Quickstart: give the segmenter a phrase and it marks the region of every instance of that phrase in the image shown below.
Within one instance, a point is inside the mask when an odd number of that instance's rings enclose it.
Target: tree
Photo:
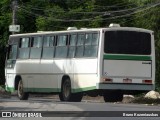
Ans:
[[[154,31],[155,38],[155,42],[156,56],[156,89],[160,91],[160,17],[159,15],[160,7],[153,7],[155,8],[151,8],[139,13],[134,16],[134,20],[133,22],[135,27],[137,27],[149,29]],[[137,6],[140,6],[148,4],[153,1],[155,4],[156,0],[144,0],[142,3],[142,1],[137,3],[137,0],[134,2],[139,5]]]

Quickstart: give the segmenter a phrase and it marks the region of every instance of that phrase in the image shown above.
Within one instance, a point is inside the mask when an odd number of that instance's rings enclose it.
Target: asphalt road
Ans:
[[[112,103],[107,103],[96,101],[88,100],[84,100],[81,102],[75,103],[77,102],[61,102],[57,99],[55,99],[48,97],[30,97],[29,100],[24,101],[20,101],[16,96],[9,98],[0,98],[0,110],[1,112],[8,111],[16,111],[24,113],[27,111],[37,112],[38,111],[50,111],[54,112],[59,111],[63,111],[58,114],[58,118],[55,114],[56,117],[52,117],[32,118],[19,118],[26,120],[26,119],[31,120],[44,120],[46,119],[51,120],[55,119],[62,120],[76,120],[74,119],[83,120],[143,120],[158,120],[160,119],[160,115],[159,113],[159,117],[123,117],[122,113],[124,113],[129,116],[132,116],[135,112],[138,114],[142,112],[143,113],[149,111],[155,114],[156,114],[156,111],[160,111],[160,106],[154,106],[139,104],[132,104]],[[93,116],[97,116],[96,117],[84,117],[85,115]],[[101,117],[100,113],[103,113],[102,116],[108,116],[107,118],[105,117]],[[18,119],[16,118],[7,118],[7,120],[10,119]],[[0,119],[4,119],[6,120],[6,118],[0,118]],[[88,112],[90,111],[96,111],[94,112]],[[51,116],[54,113],[50,113]],[[78,113],[75,112],[79,111],[78,112]],[[69,116],[71,117],[66,117]]]

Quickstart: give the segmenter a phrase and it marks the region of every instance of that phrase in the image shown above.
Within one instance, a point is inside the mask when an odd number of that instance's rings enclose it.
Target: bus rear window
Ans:
[[[129,54],[146,55],[150,55],[151,53],[151,37],[150,33],[141,32],[131,31],[106,31],[105,34],[104,47],[104,51],[105,53],[118,54]]]

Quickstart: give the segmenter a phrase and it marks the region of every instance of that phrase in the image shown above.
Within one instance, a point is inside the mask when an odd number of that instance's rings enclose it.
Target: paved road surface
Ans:
[[[18,97],[12,97],[10,98],[0,98],[0,111],[18,111],[22,112],[29,111],[74,111],[79,111],[83,112],[82,116],[84,115],[84,112],[82,111],[127,111],[154,111],[160,111],[160,106],[153,106],[134,104],[130,104],[112,103],[107,103],[95,101],[90,101],[84,100],[81,102],[75,103],[77,102],[61,102],[57,99],[55,99],[47,97],[32,97],[28,99],[30,100],[25,101],[21,101],[16,98]],[[53,117],[41,118],[19,118],[26,120],[26,119],[31,120],[46,120],[44,119],[53,120],[53,119],[60,120],[76,120],[74,119],[83,120],[107,120],[159,120],[160,118],[160,116],[152,118],[153,117],[138,117],[140,118],[134,117],[106,117],[108,118],[101,117],[74,117],[63,117],[63,114],[62,117],[57,117],[51,118]],[[117,114],[113,112],[112,112],[111,114]],[[2,118],[4,119],[6,120],[6,118]],[[85,112],[86,114],[88,113],[86,112]],[[9,118],[12,119],[14,118]]]

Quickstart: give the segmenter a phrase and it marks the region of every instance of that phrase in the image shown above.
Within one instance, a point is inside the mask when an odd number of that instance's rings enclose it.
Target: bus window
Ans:
[[[98,47],[94,45],[95,46],[87,45],[89,46],[85,46],[84,55],[84,57],[96,57],[97,55],[97,51]]]
[[[85,38],[84,34],[78,34],[78,37],[77,46],[85,44],[84,43]]]
[[[20,37],[19,48],[18,52],[19,50],[18,54],[18,58],[23,59],[28,59],[29,57],[29,38],[21,38]]]
[[[50,36],[45,36],[44,38],[43,47],[49,47],[50,45]]]
[[[9,54],[8,59],[16,60],[17,52],[17,45],[11,45],[9,48]]]
[[[54,36],[45,36],[44,38],[43,47],[50,47],[54,45]]]
[[[99,33],[93,33],[92,38],[92,45],[98,45],[98,39],[99,41],[98,37],[99,39],[98,34]]]
[[[67,37],[69,36],[65,35],[59,35],[57,40],[57,44],[55,54],[55,58],[66,58],[67,56],[68,47],[67,46]]]
[[[19,43],[20,48],[25,48],[29,47],[29,38],[22,38],[20,41],[20,45]]]
[[[70,39],[70,44],[69,48],[68,55],[69,58],[73,58],[75,55],[76,45],[77,35],[75,34],[71,34]]]
[[[84,51],[84,57],[96,57],[97,56],[98,46],[98,39],[97,34],[93,33],[88,33],[90,34],[86,34],[86,37]]]
[[[55,36],[51,36],[50,39],[50,47],[54,46],[55,44]]]
[[[66,46],[67,42],[67,35],[60,35],[59,37],[58,35],[57,46]]]
[[[90,33],[86,34],[85,46],[86,45],[91,45],[92,39],[92,35],[93,34]]]
[[[76,57],[83,57],[83,51],[84,47],[82,46],[77,46],[76,51]]]
[[[54,43],[54,36],[45,36],[44,39],[43,45],[43,49],[42,58],[45,59],[49,59],[53,58],[54,52],[54,45],[53,47]]]
[[[47,48],[43,48],[43,52],[42,57],[44,59],[49,59],[53,58],[54,52],[54,47],[49,47]]]
[[[70,46],[69,48],[68,57],[70,58],[74,58],[75,54],[76,47],[74,46]]]
[[[83,57],[84,48],[84,44],[85,36],[84,34],[78,34],[77,44],[75,57]]]
[[[32,41],[31,47],[39,48],[42,47],[42,37],[34,37],[33,36]]]
[[[41,55],[42,47],[42,37],[37,36],[39,37],[34,37],[32,38],[31,47],[30,58],[33,59],[40,59]]]
[[[105,33],[104,50],[105,53],[120,54],[129,54],[146,55],[150,55],[151,53],[151,37],[150,33],[141,32],[137,31],[106,31]]]
[[[70,37],[70,46],[76,46],[77,35],[76,34],[72,34]]]

